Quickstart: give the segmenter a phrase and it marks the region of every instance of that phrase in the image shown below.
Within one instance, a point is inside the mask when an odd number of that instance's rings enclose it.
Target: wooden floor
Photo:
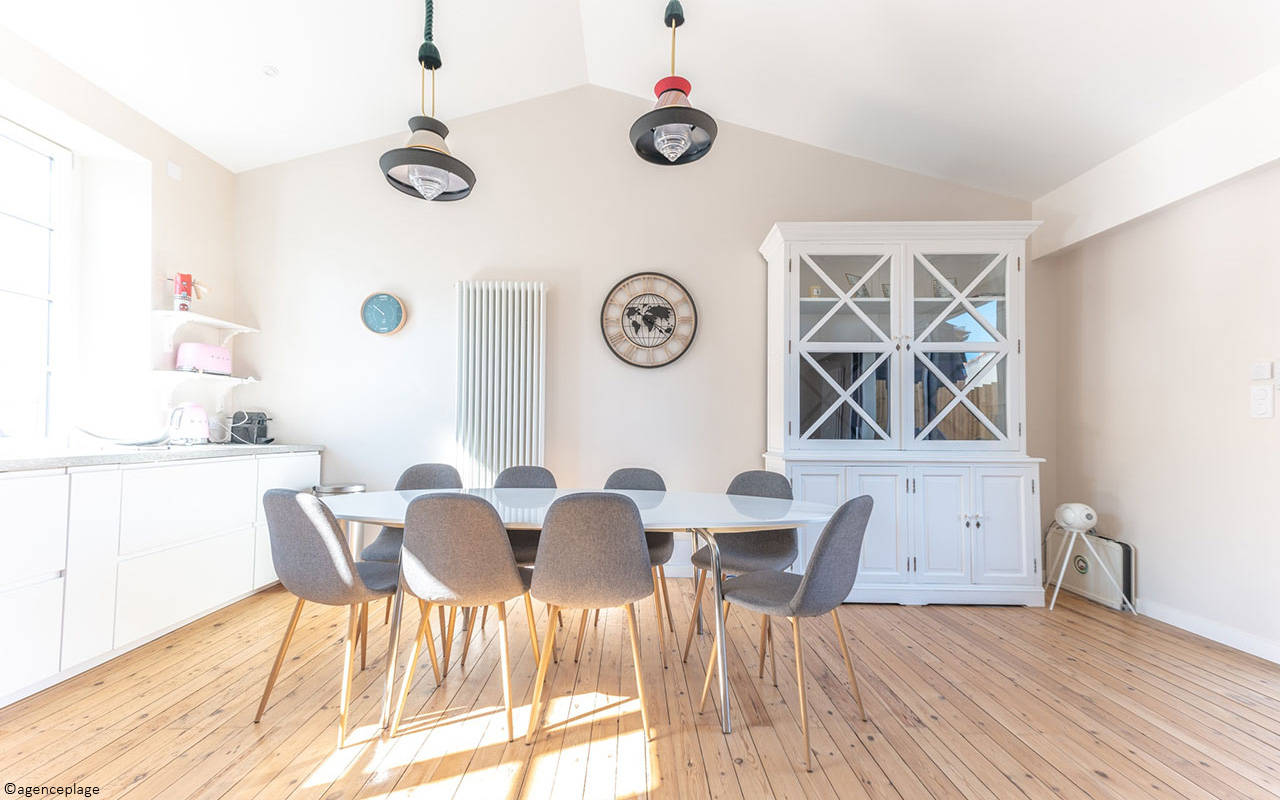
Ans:
[[[590,633],[579,664],[568,658],[550,670],[548,724],[535,746],[506,742],[495,617],[472,645],[465,671],[455,668],[437,689],[428,664],[418,670],[402,734],[391,741],[376,731],[387,628],[375,612],[368,670],[358,674],[352,733],[345,749],[335,747],[345,611],[308,605],[264,721],[252,724],[258,697],[294,601],[280,589],[255,596],[45,692],[0,711],[0,779],[23,786],[82,784],[99,786],[101,798],[374,798],[591,798],[630,797],[799,798],[1259,798],[1280,796],[1280,667],[1143,618],[1136,619],[1069,597],[1056,610],[966,607],[844,606],[842,612],[870,721],[858,721],[829,619],[808,622],[805,647],[815,771],[803,772],[794,662],[785,622],[779,641],[778,687],[756,677],[758,620],[738,611],[730,615],[730,672],[735,731],[722,736],[714,710],[695,712],[711,638],[699,638],[685,668],[668,634],[671,668],[661,669],[652,603],[639,605],[645,677],[656,738],[647,744],[641,732],[624,613],[608,612]],[[511,612],[517,733],[525,730],[534,665],[519,604]],[[681,636],[691,608],[691,581],[670,581]],[[418,622],[416,610],[406,613],[406,641]]]

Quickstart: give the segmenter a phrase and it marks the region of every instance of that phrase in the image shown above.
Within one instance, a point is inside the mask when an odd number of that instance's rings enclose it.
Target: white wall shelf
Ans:
[[[165,310],[155,310],[152,314],[161,328],[165,352],[173,352],[175,333],[185,324],[195,324],[218,330],[220,345],[225,347],[232,338],[241,333],[259,333],[257,329],[229,321],[189,311]]]
[[[196,381],[211,385],[217,389],[217,412],[222,413],[225,408],[225,401],[228,393],[236,387],[257,382],[257,378],[230,376],[202,372],[171,370],[154,370],[152,374],[164,395],[166,406],[172,406],[172,396],[177,387],[187,382]]]

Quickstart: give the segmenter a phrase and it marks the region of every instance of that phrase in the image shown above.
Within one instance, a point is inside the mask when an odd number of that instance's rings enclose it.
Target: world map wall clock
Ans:
[[[612,352],[625,363],[644,368],[654,368],[668,365],[681,357],[691,345],[697,329],[697,313],[693,299],[684,286],[670,276],[653,272],[642,272],[628,276],[617,283],[604,299],[601,315],[602,335]]]

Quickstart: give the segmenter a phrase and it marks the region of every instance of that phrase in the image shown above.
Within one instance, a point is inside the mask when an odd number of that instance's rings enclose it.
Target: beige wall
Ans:
[[[461,279],[537,279],[549,281],[547,462],[564,484],[599,485],[615,467],[634,464],[658,468],[674,487],[721,491],[735,472],[760,466],[764,442],[765,362],[765,266],[756,249],[774,221],[786,220],[1027,218],[1028,205],[723,123],[714,151],[701,162],[675,170],[645,164],[633,154],[625,133],[646,102],[595,87],[585,87],[450,122],[452,147],[479,175],[475,193],[462,203],[429,204],[404,197],[386,185],[376,165],[381,152],[403,144],[400,134],[236,176],[237,260],[244,318],[262,327],[261,336],[241,338],[238,354],[264,381],[240,392],[241,399],[274,414],[273,432],[286,440],[324,443],[326,480],[362,480],[379,489],[390,486],[404,465],[423,460],[454,461],[455,340],[454,283]],[[604,295],[619,278],[642,269],[669,272],[691,290],[701,316],[697,338],[688,354],[670,367],[647,371],[624,365],[608,351],[600,336],[598,312]],[[364,297],[380,289],[400,294],[409,307],[409,322],[401,332],[385,339],[362,330],[357,310]]]
[[[1250,419],[1249,398],[1251,362],[1280,359],[1280,271],[1274,266],[1279,245],[1274,212],[1280,205],[1280,165],[1272,165],[1090,240],[1068,252],[1033,263],[1033,272],[1057,287],[1058,368],[1056,408],[1056,496],[1052,501],[1087,501],[1100,511],[1102,531],[1137,547],[1139,608],[1146,613],[1280,661],[1280,583],[1274,572],[1280,561],[1280,419]],[[1053,408],[1043,392],[1036,417],[1053,418]]]

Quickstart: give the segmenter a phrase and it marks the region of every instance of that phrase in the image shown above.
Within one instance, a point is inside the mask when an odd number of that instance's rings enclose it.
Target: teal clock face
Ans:
[[[361,316],[363,323],[370,331],[382,335],[393,334],[402,328],[406,320],[406,315],[403,302],[397,296],[387,293],[375,293],[365,299],[361,308]]]

